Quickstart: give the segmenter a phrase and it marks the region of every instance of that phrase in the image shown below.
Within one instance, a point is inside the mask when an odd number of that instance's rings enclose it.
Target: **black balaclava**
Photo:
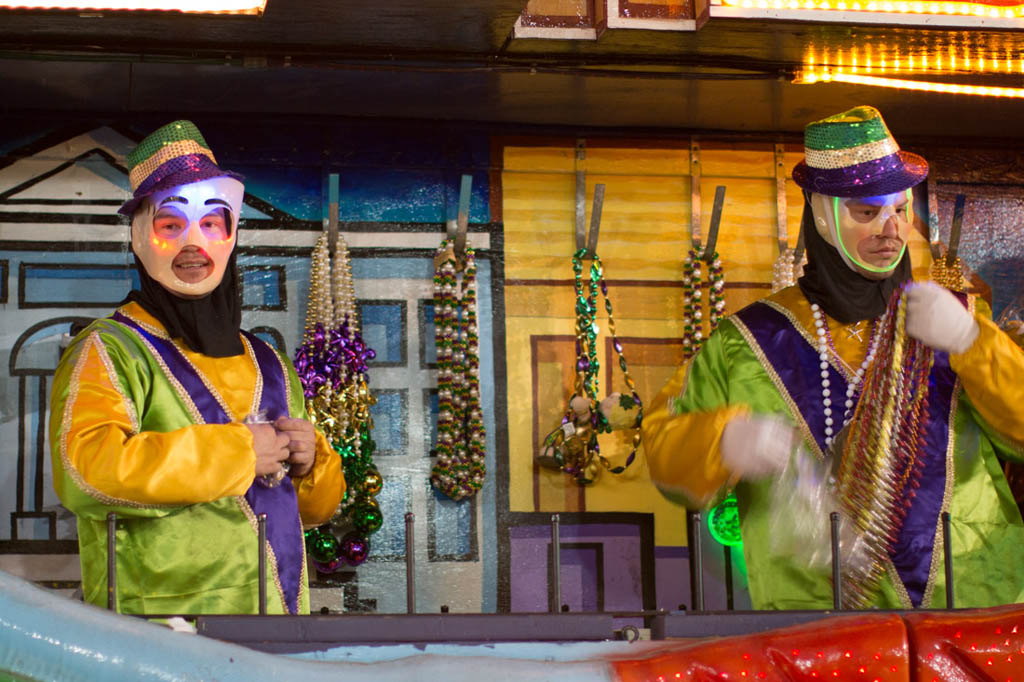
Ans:
[[[809,198],[806,194],[801,228],[804,233],[808,261],[798,282],[800,289],[811,303],[817,303],[828,315],[844,324],[880,317],[885,311],[892,293],[902,284],[912,278],[909,249],[905,251],[900,262],[889,277],[881,280],[870,279],[851,269],[843,259],[838,250],[821,237],[816,228]]]
[[[211,357],[224,357],[241,355],[245,351],[240,339],[241,305],[240,277],[236,263],[236,250],[232,252],[220,284],[208,294],[199,299],[188,299],[175,295],[149,276],[139,259],[135,258],[141,284],[140,289],[130,291],[124,302],[134,301],[160,321],[172,338],[181,338],[190,349]]]

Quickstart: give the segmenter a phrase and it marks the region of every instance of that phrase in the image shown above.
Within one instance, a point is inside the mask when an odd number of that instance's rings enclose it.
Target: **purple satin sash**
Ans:
[[[254,483],[243,496],[255,515],[267,514],[267,538],[276,560],[278,577],[283,590],[288,613],[297,614],[304,558],[303,547],[304,541],[295,490],[290,478],[286,476],[277,487],[267,488]],[[152,334],[133,320],[116,311],[111,318],[130,328],[146,340],[157,352],[170,372],[182,386],[199,411],[206,424],[225,424],[232,420],[203,382],[198,372],[172,342]],[[275,351],[258,337],[244,331],[243,335],[250,341],[263,384],[259,408],[267,420],[289,415],[288,391],[287,382],[281,363]]]
[[[925,463],[920,484],[900,531],[890,557],[915,607],[921,605],[929,579],[936,531],[944,497],[946,481],[946,452],[949,445],[951,408],[957,378],[950,367],[947,353],[935,350],[933,367],[930,375],[927,405],[928,419],[923,455]],[[770,370],[777,374],[823,452],[825,448],[825,427],[821,391],[820,359],[818,352],[781,312],[762,302],[756,302],[735,314],[750,332]],[[833,414],[842,414],[848,384],[844,376],[830,365],[828,370],[833,401]]]

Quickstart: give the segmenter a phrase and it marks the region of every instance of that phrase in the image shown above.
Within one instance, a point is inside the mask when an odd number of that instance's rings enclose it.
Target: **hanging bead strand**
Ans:
[[[485,477],[486,435],[481,406],[479,380],[479,339],[477,315],[477,291],[475,251],[467,245],[464,256],[461,281],[458,275],[458,264],[451,241],[445,239],[438,249],[435,260],[434,291],[434,317],[438,372],[438,406],[437,439],[434,450],[436,458],[431,475],[431,483],[436,489],[456,501],[471,497],[482,488]]]
[[[683,312],[683,352],[684,360],[690,359],[700,350],[706,337],[703,330],[703,293],[704,281],[701,266],[707,265],[709,273],[707,280],[708,296],[708,335],[716,330],[725,310],[724,285],[724,267],[717,253],[712,253],[710,258],[705,259],[705,251],[701,249],[690,249],[684,261],[683,284],[684,291]]]

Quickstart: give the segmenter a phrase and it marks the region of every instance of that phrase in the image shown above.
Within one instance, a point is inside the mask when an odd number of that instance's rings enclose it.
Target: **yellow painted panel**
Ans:
[[[540,172],[552,172],[573,173],[575,169],[575,149],[570,147],[550,147],[546,146],[530,147],[516,147],[508,146],[503,149],[503,169],[507,171]]]
[[[755,149],[746,148],[740,149],[719,144],[713,145],[698,142],[701,172],[703,176],[725,179],[738,178],[775,178],[774,144],[766,143]]]
[[[509,498],[512,511],[568,511],[578,507],[579,491],[569,475],[542,469],[535,476],[533,460],[538,440],[557,425],[573,386],[559,361],[534,363],[530,338],[539,335],[572,335],[574,322],[571,256],[574,249],[575,207],[574,149],[506,148],[503,187],[507,285],[505,289],[510,466]],[[587,169],[587,226],[595,183],[605,183],[606,191],[598,250],[602,257],[618,334],[621,338],[676,339],[682,337],[682,262],[689,245],[690,192],[686,149],[651,150],[590,147],[581,166]],[[778,255],[774,147],[766,143],[763,150],[702,148],[702,235],[706,238],[716,185],[726,184],[726,199],[717,247],[725,267],[727,313],[768,295],[773,263]],[[605,472],[584,492],[587,511],[637,511],[654,513],[657,545],[685,545],[684,510],[666,501],[652,486],[643,457],[639,456],[630,469],[619,477]],[[650,400],[674,369],[674,363],[645,365],[627,341],[624,352],[642,399]],[[802,190],[787,178],[786,186],[787,242],[795,246],[803,207]],[[628,433],[601,435],[601,450],[618,465],[629,452]],[[909,245],[916,278],[926,273],[930,262],[926,240],[914,232]],[[603,357],[608,326],[602,302],[599,306],[599,360],[605,368],[616,359]],[[610,387],[602,369],[601,394],[625,388],[617,369]],[[803,154],[788,151],[785,158],[787,176]],[[534,365],[538,381],[538,423],[534,426]]]
[[[649,325],[655,322],[666,325],[667,333],[656,338],[672,338],[682,334],[683,287],[653,287],[619,286],[612,279],[608,289],[618,334],[624,337],[639,336],[650,336]],[[507,286],[505,290],[506,315],[508,320],[514,320],[516,325],[529,325],[530,333],[555,334],[574,334],[574,310],[575,296],[572,286],[564,284],[559,286]],[[727,314],[769,294],[769,288],[736,287],[727,285],[725,292]],[[602,300],[599,304],[598,326],[603,329],[608,328]]]
[[[653,177],[658,176],[674,176],[681,179],[690,175],[689,165],[690,155],[688,146],[684,145],[679,148],[643,148],[589,147],[585,148],[585,158],[579,162],[579,169],[591,173],[597,173],[610,176],[621,175]]]
[[[589,229],[594,188],[599,182],[606,185],[599,235],[598,250],[606,267],[607,276],[613,278],[674,281],[680,279],[683,250],[688,246],[689,218],[689,179],[678,177],[606,176],[588,172],[585,226]],[[504,219],[506,247],[506,278],[511,279],[564,279],[572,276],[570,259],[575,249],[575,175],[503,173]]]

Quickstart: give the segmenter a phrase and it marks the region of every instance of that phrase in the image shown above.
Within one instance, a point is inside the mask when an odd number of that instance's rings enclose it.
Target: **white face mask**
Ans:
[[[837,250],[848,267],[870,279],[883,279],[892,275],[901,260],[906,249],[913,222],[913,196],[910,189],[889,195],[851,199],[812,194],[811,203],[817,230],[822,237]]]
[[[244,195],[244,184],[232,178],[219,177],[176,187],[152,194],[133,215],[131,230],[132,247],[149,276],[173,293],[188,298],[205,296],[220,284],[232,251],[237,241],[237,225]]]

